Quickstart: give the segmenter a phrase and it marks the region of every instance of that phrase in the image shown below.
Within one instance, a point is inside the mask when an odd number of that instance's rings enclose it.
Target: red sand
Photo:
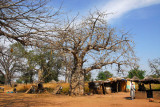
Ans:
[[[130,95],[129,93],[121,92],[119,93],[115,93],[104,95],[83,96],[78,96],[74,97],[62,95],[41,94],[24,94],[20,93],[14,94],[0,93],[0,107],[160,107],[160,99],[156,99],[155,102],[149,102],[149,100],[147,99],[138,99],[130,100],[129,95]]]

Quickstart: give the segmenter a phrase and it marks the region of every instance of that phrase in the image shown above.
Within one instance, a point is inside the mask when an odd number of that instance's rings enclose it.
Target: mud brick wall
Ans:
[[[136,91],[135,96],[136,99],[146,99],[147,97],[147,92],[145,91]],[[153,91],[153,98],[156,99],[160,99],[160,91]]]

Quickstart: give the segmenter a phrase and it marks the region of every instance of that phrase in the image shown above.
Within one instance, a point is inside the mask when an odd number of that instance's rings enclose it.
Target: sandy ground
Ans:
[[[42,94],[24,94],[20,93],[14,94],[0,93],[0,107],[160,107],[160,99],[156,99],[155,102],[149,102],[149,100],[147,99],[138,99],[130,100],[129,93],[121,92],[119,93],[114,93],[105,95],[101,95],[83,96],[79,96],[73,97],[65,95],[60,95]]]

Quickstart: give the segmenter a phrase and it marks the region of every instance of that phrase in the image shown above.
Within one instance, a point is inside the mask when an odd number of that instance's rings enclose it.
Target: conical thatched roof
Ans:
[[[135,76],[131,79],[135,80],[139,80],[140,79],[136,76]]]
[[[130,81],[138,82],[140,79],[136,76],[135,76],[129,80],[132,80]]]

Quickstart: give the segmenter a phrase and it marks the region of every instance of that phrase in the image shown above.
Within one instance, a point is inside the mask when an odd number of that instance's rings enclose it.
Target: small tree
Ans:
[[[160,58],[155,58],[157,59],[154,59],[150,61],[149,62],[149,66],[150,64],[151,71],[155,76],[153,77],[160,77]]]
[[[113,77],[113,74],[108,71],[104,71],[105,75],[106,75],[106,79]]]
[[[143,70],[139,70],[139,68],[135,68],[133,69],[128,72],[128,76],[129,78],[133,78],[135,76],[139,78],[139,79],[143,79],[145,75],[145,72],[147,72]]]
[[[34,80],[33,77],[35,75],[36,71],[30,70],[28,69],[30,68],[26,68],[23,72],[22,70],[22,75],[20,76],[19,81],[22,81],[27,84],[28,83],[33,83]]]
[[[97,80],[105,80],[112,77],[114,75],[108,71],[103,71],[105,72],[99,72],[97,78]]]
[[[50,82],[52,80],[58,81],[58,76],[59,76],[61,72],[60,73],[63,64],[62,59],[62,57],[57,53],[53,53],[53,51],[49,49],[40,49],[36,50],[36,55],[34,56],[35,58],[35,63],[38,65],[42,75],[42,80],[45,82]]]
[[[106,80],[106,76],[104,72],[99,72],[97,78],[97,80]]]

